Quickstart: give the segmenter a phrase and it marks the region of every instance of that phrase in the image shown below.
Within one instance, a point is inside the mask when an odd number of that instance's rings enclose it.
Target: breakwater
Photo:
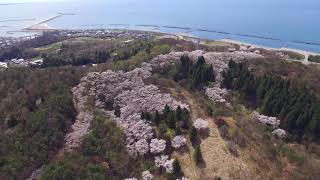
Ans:
[[[139,24],[134,26],[141,27],[146,27],[157,28],[161,28],[157,25],[149,25],[143,24]]]
[[[320,43],[314,42],[300,41],[295,41],[297,40],[291,42],[299,44],[304,44],[316,46],[320,46]]]
[[[244,34],[234,34],[238,36],[248,37],[260,39],[263,39],[277,41],[282,41],[278,38],[269,37],[256,35]]]
[[[195,29],[195,31],[200,31],[204,32],[215,33],[228,35],[231,33],[226,32],[213,30],[203,29]]]
[[[29,21],[34,21],[37,19],[31,18],[27,19],[12,19],[0,20],[0,23],[7,22],[16,22]]]
[[[171,26],[162,26],[162,28],[166,28],[175,29],[187,30],[191,30],[191,28],[187,27]]]

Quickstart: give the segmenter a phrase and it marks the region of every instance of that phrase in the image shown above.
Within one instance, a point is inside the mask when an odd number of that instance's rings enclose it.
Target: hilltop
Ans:
[[[290,61],[287,56],[297,54],[241,45],[228,42],[197,40],[193,37],[177,36],[151,32],[91,30],[92,31],[64,31],[52,32],[33,39],[18,41],[0,50],[0,58],[8,65],[0,71],[0,140],[0,179],[153,179],[315,179],[319,178],[320,150],[318,138],[320,134],[318,79],[319,68],[317,64],[309,65],[296,61]]]

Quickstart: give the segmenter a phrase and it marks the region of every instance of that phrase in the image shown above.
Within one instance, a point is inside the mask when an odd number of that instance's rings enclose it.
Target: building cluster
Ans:
[[[20,38],[14,37],[0,37],[0,49],[3,48],[11,46],[17,43],[27,39],[30,39],[30,37],[18,37]]]
[[[28,36],[14,37],[0,37],[0,49],[3,48],[16,45],[18,43],[29,40],[33,39],[40,36],[46,36],[48,35],[58,37],[76,38],[77,37],[91,37],[104,38],[106,37],[111,38],[115,38],[130,37],[144,40],[148,40],[154,36],[154,33],[142,31],[129,30],[121,29],[117,30],[113,29],[80,29],[78,30],[59,30],[41,33]]]
[[[56,33],[60,36],[73,37],[71,38],[78,37],[97,37],[102,38],[106,37],[110,38],[115,38],[128,37],[128,36],[139,39],[146,40],[147,40],[153,37],[153,33],[150,33],[142,31],[127,30],[121,29],[122,30],[104,29],[85,29],[81,30],[61,30],[57,32]]]
[[[13,58],[15,59],[8,60],[4,62],[0,62],[0,70],[1,68],[5,69],[11,67],[32,67],[41,66],[43,62],[43,59],[42,58],[33,60],[27,60],[22,58],[16,59],[18,58]]]
[[[108,38],[118,38],[127,37],[134,38],[125,42],[130,43],[134,39],[148,40],[154,36],[154,33],[144,32],[145,31],[123,30],[100,29],[88,29],[86,30],[62,30],[43,33],[40,35],[29,36],[23,37],[0,37],[0,49],[16,45],[21,42],[28,40],[33,39],[40,36],[45,36],[49,35],[55,37],[75,38],[80,37],[85,37]],[[32,67],[41,65],[43,63],[43,59],[31,60],[20,58],[16,58],[0,63],[0,68],[7,68],[11,65],[16,66]]]

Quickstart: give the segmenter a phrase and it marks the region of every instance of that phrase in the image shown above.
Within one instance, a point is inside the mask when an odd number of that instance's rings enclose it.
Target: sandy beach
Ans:
[[[299,54],[304,55],[305,58],[303,60],[299,60],[301,61],[305,64],[308,64],[313,62],[308,61],[309,56],[312,55],[320,55],[320,53],[312,52],[298,49],[290,48],[284,48],[286,47],[279,48],[275,48],[269,47],[253,44],[252,44],[245,42],[239,41],[228,39],[223,39],[219,41],[235,44],[246,46],[250,46],[255,48],[259,48],[268,50],[279,51],[291,51]]]

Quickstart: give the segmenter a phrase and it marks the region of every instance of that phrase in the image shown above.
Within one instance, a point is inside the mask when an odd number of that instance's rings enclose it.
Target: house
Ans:
[[[4,69],[8,68],[8,64],[4,62],[0,62],[0,68],[6,68]]]

